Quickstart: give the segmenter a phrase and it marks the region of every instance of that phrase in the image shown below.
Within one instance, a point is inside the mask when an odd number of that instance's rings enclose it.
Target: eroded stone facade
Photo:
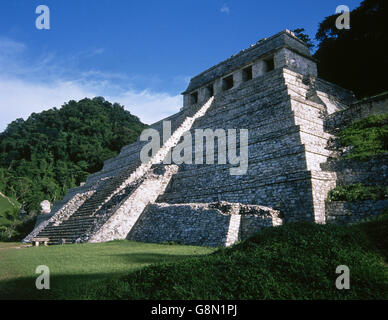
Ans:
[[[329,115],[344,109],[355,100],[351,92],[318,78],[316,64],[305,44],[287,30],[266,39],[260,40],[256,44],[192,78],[184,96],[183,108],[176,114],[155,123],[150,127],[162,133],[163,121],[171,121],[172,138],[165,140],[158,153],[148,163],[140,163],[140,152],[147,142],[139,141],[123,148],[118,156],[106,161],[102,170],[90,176],[82,187],[70,191],[65,200],[53,206],[51,222],[34,234],[49,237],[52,243],[58,243],[62,239],[71,242],[98,242],[116,239],[129,239],[151,242],[175,242],[213,246],[227,246],[247,237],[265,227],[276,226],[286,222],[303,220],[326,223],[325,202],[328,191],[336,186],[336,173],[321,167],[334,153],[325,147],[334,134],[325,130],[325,120]],[[187,131],[193,134],[196,129],[214,129],[248,129],[248,169],[246,174],[230,175],[231,164],[216,164],[162,164],[163,160]],[[53,223],[77,196],[86,192],[93,192],[80,206],[73,206],[67,211],[67,219],[58,218],[59,223]],[[193,158],[200,151],[193,147]],[[219,147],[216,143],[215,150],[216,156]]]

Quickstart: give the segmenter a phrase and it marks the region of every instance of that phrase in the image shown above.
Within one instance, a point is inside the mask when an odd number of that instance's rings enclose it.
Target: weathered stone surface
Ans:
[[[327,222],[338,223],[340,224],[357,222],[364,219],[371,217],[376,216],[382,213],[388,209],[388,199],[375,201],[371,200],[350,202],[340,201],[327,202],[326,207],[326,216]]]
[[[159,194],[163,192],[170,180],[172,176],[177,170],[177,165],[171,165],[169,166],[163,166],[163,174],[156,174],[153,172],[148,174],[141,185],[124,201],[115,208],[115,212],[108,220],[94,226],[93,230],[90,231],[90,237],[89,242],[101,242],[110,241],[118,239],[125,239],[148,204],[154,203]]]
[[[316,63],[312,58],[306,45],[298,39],[288,30],[264,40],[193,78],[184,94],[184,107],[177,113],[150,126],[162,134],[164,121],[171,121],[172,136],[164,141],[160,148],[149,162],[140,162],[140,152],[147,142],[138,141],[123,148],[118,156],[105,162],[102,170],[89,176],[83,185],[69,191],[64,200],[54,204],[49,219],[40,223],[24,241],[29,241],[37,235],[50,238],[50,243],[57,243],[63,239],[67,242],[98,242],[124,238],[150,242],[176,242],[209,246],[227,246],[246,238],[265,227],[280,225],[284,222],[305,220],[323,223],[327,220],[337,220],[337,210],[325,208],[325,200],[328,192],[336,186],[336,182],[348,179],[344,170],[332,167],[328,162],[336,153],[326,147],[333,138],[336,131],[325,129],[336,125],[339,111],[347,114],[346,108],[354,102],[354,95],[349,91],[318,78],[316,72]],[[194,159],[206,159],[201,149],[206,150],[206,143],[192,148],[192,163],[174,164],[162,164],[163,160],[178,143],[185,133],[190,133],[194,142],[195,129],[224,129],[228,138],[228,129],[249,129],[247,168],[246,174],[230,175],[231,164],[218,164],[218,150],[226,146],[216,142],[214,164],[195,164]]]
[[[331,115],[326,118],[324,124],[326,131],[337,133],[341,128],[348,126],[351,122],[365,118],[371,115],[378,114],[388,113],[388,91],[386,93],[366,99],[357,102],[353,104],[348,108],[340,112]]]
[[[52,210],[50,214],[38,215],[35,226],[33,230],[27,237],[22,240],[25,242],[29,242],[44,230],[48,230],[45,227],[56,226],[65,221],[72,215],[72,213],[76,211],[95,191],[88,191],[90,192],[76,194],[73,198],[69,201],[59,210],[55,212]],[[60,236],[59,231],[57,236]]]
[[[41,210],[41,214],[49,214],[51,211],[51,203],[47,200],[45,200],[40,203]]]
[[[337,185],[343,186],[344,185],[355,184],[360,183],[364,185],[388,185],[388,154],[373,157],[365,160],[353,159],[344,159],[335,161],[331,161],[321,164],[322,170],[335,172],[337,177]]]
[[[106,175],[100,176],[99,180],[92,182],[88,179],[83,188],[91,185],[91,190],[85,193],[86,197],[80,199],[80,194],[77,194],[66,203],[57,211],[52,213],[52,218],[39,225],[23,241],[29,241],[37,234],[41,237],[48,237],[53,245],[66,241],[67,243],[92,241],[97,242],[125,238],[146,205],[154,201],[165,188],[171,177],[171,173],[161,179],[154,177],[160,175],[156,171],[174,173],[176,170],[174,166],[158,170],[155,166],[163,160],[173,147],[177,145],[183,133],[190,129],[193,123],[205,114],[213,102],[215,97],[211,97],[205,104],[199,107],[188,117],[183,117],[180,124],[171,136],[148,162],[142,163],[137,159],[111,178]],[[128,211],[130,217],[127,219]],[[124,228],[128,228],[125,232]]]
[[[213,203],[196,203],[174,204],[158,203],[148,206],[133,229],[129,234],[128,239],[139,241],[160,243],[169,242],[178,242],[184,244],[196,244],[208,246],[227,246],[232,244],[238,240],[243,240],[265,227],[276,226],[282,224],[282,220],[278,211],[266,207],[255,205],[244,205],[236,203],[220,202]]]
[[[259,58],[273,56],[274,52],[285,48],[289,49],[286,55],[283,51],[278,59],[280,63],[277,66],[278,68],[287,67],[291,69],[299,66],[296,62],[289,59],[290,52],[296,52],[295,56],[299,59],[305,58],[307,60],[312,60],[310,52],[304,43],[296,37],[294,35],[291,31],[285,30],[269,38],[260,40],[254,45],[246,49],[224,61],[214,66],[191,79],[190,83],[185,93],[188,93],[210,82],[218,79],[229,74],[237,69],[240,69],[244,66],[258,59]],[[316,64],[312,62],[311,73],[316,76]]]

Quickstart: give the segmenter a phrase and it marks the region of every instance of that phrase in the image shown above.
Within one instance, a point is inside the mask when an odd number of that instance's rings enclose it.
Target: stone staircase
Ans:
[[[191,117],[187,117],[158,151],[147,163],[141,163],[140,159],[122,171],[101,188],[96,190],[96,192],[89,198],[73,213],[68,217],[59,221],[52,219],[43,230],[38,233],[36,237],[42,237],[49,238],[49,244],[71,243],[88,241],[91,235],[90,232],[95,229],[95,225],[102,225],[98,221],[100,218],[107,222],[106,212],[113,216],[115,207],[119,208],[118,204],[128,197],[142,184],[146,174],[150,172],[152,167],[156,165],[161,164],[173,147],[178,144],[182,136],[186,131],[190,130],[194,122],[205,114],[212,104],[214,97],[212,97]]]
[[[52,222],[41,231],[38,235],[38,237],[46,237],[50,239],[49,244],[57,244],[63,242],[68,242],[70,243],[75,242],[92,227],[96,219],[95,215],[101,207],[111,199],[113,194],[118,192],[119,188],[123,183],[133,172],[136,166],[136,164],[122,171],[123,172],[111,180],[108,185],[101,189],[96,191],[93,195],[82,204],[80,208],[76,211],[67,219],[57,222]]]

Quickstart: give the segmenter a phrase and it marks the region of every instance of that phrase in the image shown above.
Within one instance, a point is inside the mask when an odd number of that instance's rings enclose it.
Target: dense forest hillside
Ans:
[[[59,109],[54,108],[38,114],[34,113],[25,121],[21,119],[12,122],[0,136],[0,190],[4,195],[16,199],[24,208],[28,212],[39,210],[40,202],[46,199],[53,202],[62,198],[68,189],[77,186],[86,179],[88,175],[101,169],[104,161],[117,155],[122,147],[135,141],[141,132],[146,127],[138,118],[127,111],[119,104],[113,104],[99,97],[92,99],[85,99],[78,101],[70,101]],[[16,210],[12,213],[16,218]]]

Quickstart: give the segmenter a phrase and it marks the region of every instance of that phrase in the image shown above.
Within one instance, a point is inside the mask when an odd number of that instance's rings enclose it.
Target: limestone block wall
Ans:
[[[282,225],[282,219],[277,216],[272,219],[273,220],[256,215],[252,214],[247,214],[245,215],[241,215],[240,230],[239,240],[243,240],[247,239],[264,228],[278,226]]]
[[[281,224],[282,222],[278,212],[269,208],[258,206],[246,206],[235,203],[216,203],[197,203],[175,204],[157,203],[148,206],[129,235],[128,239],[137,241],[163,243],[166,242],[178,242],[184,244],[192,244],[208,246],[225,246],[230,245],[239,240],[245,239],[263,228]]]
[[[249,163],[247,175],[231,177],[228,170],[228,165],[181,165],[177,174],[173,178],[164,195],[159,198],[158,202],[175,203],[225,201],[267,205],[285,212],[285,221],[305,219],[325,223],[325,199],[329,190],[335,187],[336,176],[334,172],[322,172],[321,165],[334,153],[326,148],[328,140],[334,136],[324,131],[324,120],[329,112],[338,111],[353,98],[352,93],[314,77],[307,70],[304,75],[288,69],[274,69],[263,76],[251,80],[216,96],[215,102],[207,114],[193,125],[192,137],[196,128],[209,128],[214,130],[218,128],[249,128]],[[284,59],[291,59],[292,55],[286,55],[287,51],[282,48],[280,56],[285,55]],[[217,153],[219,145],[215,144],[215,162],[217,162]],[[194,160],[196,150],[192,150]]]
[[[363,185],[380,185],[384,186],[387,185],[388,171],[388,155],[379,155],[365,160],[353,159],[338,159],[341,154],[338,152],[337,156],[320,165],[321,169],[336,175],[336,185],[343,186],[360,183]],[[388,94],[386,93],[374,97],[351,104],[348,108],[336,112],[325,117],[324,124],[324,129],[329,132],[336,133],[353,122],[364,118],[374,114],[388,113]],[[377,215],[383,212],[387,207],[387,200],[381,200],[377,201],[370,200],[366,201],[347,202],[339,201],[334,201],[326,203],[326,220],[330,222],[345,223],[358,221],[367,217]],[[339,149],[335,145],[335,139],[329,141],[330,147],[335,150]],[[335,185],[330,188],[335,188]]]
[[[335,173],[327,172],[312,171],[311,176],[312,193],[313,197],[314,211],[314,221],[318,223],[326,223],[326,209],[325,205],[327,197],[329,191],[336,187],[336,177]]]
[[[208,246],[221,246],[225,244],[227,237],[230,219],[230,215],[223,215],[215,210],[206,210],[206,207],[202,205],[173,205],[157,203],[159,204],[150,205],[143,214],[129,235],[128,239],[137,241],[158,243],[169,242],[178,242],[184,244],[192,244]]]
[[[244,83],[244,71],[247,67],[252,68],[250,72],[253,78],[260,77],[273,68],[277,69],[286,68],[297,71],[302,74],[314,76],[317,76],[316,66],[306,45],[294,35],[291,31],[286,30],[266,39],[262,39],[249,48],[242,51],[228,59],[192,78],[188,87],[184,94],[184,108],[189,107],[193,102],[194,94],[201,101],[208,98],[208,87],[212,87],[216,95],[225,91],[223,80],[231,76],[233,79],[233,88],[237,87]]]
[[[333,223],[351,223],[360,221],[360,220],[379,215],[388,209],[388,199],[375,201],[371,200],[350,202],[340,201],[335,201],[327,203],[326,208],[326,221]]]
[[[326,148],[329,141],[333,136],[325,131],[324,121],[329,113],[340,111],[349,101],[353,101],[354,97],[352,93],[346,90],[315,77],[302,75],[286,69],[284,72],[286,82],[291,98],[291,103],[295,118],[295,123],[299,125],[301,141],[305,148],[306,168],[311,171],[311,182],[314,212],[314,221],[320,223],[325,223],[325,200],[329,191],[336,186],[336,172],[322,172],[321,164],[326,163],[330,157],[334,156],[334,153]]]
[[[285,67],[289,69],[297,72],[304,75],[310,76],[317,77],[317,67],[316,62],[311,59],[311,57],[306,57],[288,48],[283,48],[274,54],[274,58],[275,68],[280,68]]]
[[[149,203],[153,203],[156,199],[165,189],[173,174],[175,174],[177,170],[177,165],[162,166],[163,174],[157,174],[153,173],[148,175],[141,184],[129,197],[118,205],[118,207],[113,210],[114,214],[106,221],[98,225],[90,232],[92,236],[90,237],[89,242],[102,242],[116,240],[125,239],[137,221],[139,217]]]
[[[208,172],[208,174],[195,183],[190,184],[189,180],[182,184],[174,184],[179,180],[174,178],[165,194],[158,199],[158,202],[178,203],[193,202],[204,202],[221,201],[240,202],[246,204],[259,204],[279,209],[285,214],[285,221],[310,220],[314,220],[314,210],[312,198],[311,172],[304,171],[275,176],[270,175],[264,176],[260,179],[254,177],[245,181],[241,180],[237,177],[224,180],[215,171],[214,175]]]
[[[340,112],[332,114],[325,119],[325,130],[332,132],[338,132],[340,129],[345,127],[354,121],[360,120],[367,117],[371,115],[378,114],[388,113],[388,92],[365,100],[359,101],[353,104],[348,108]]]
[[[326,116],[340,110],[346,109],[349,105],[355,101],[354,94],[350,91],[342,88],[317,77],[299,73],[287,68],[284,73],[284,76],[286,81],[289,94],[296,99],[300,98],[311,103],[323,106],[322,115]]]
[[[253,79],[217,96],[213,105],[205,117],[194,123],[192,131],[198,128],[224,128],[249,129],[249,163],[247,175],[230,176],[227,165],[181,165],[177,174],[173,178],[164,195],[159,198],[157,202],[177,203],[222,201],[239,202],[249,204],[260,204],[276,208],[285,212],[285,220],[290,221],[303,219],[324,221],[324,198],[335,177],[330,174],[323,175],[315,174],[314,171],[321,171],[320,163],[325,162],[330,154],[325,148],[327,141],[331,136],[323,131],[323,119],[325,112],[325,105],[307,99],[309,86],[304,84],[304,90],[297,94],[290,92],[288,87],[297,86],[304,80],[298,73],[285,69],[276,69],[259,78]],[[214,151],[217,153],[218,149],[217,143]],[[312,179],[316,179],[313,185]]]
[[[343,159],[320,164],[323,170],[335,172],[337,179],[337,185],[346,185],[360,183],[364,185],[388,185],[388,155],[379,155],[381,156],[376,156],[367,160],[351,159]]]

